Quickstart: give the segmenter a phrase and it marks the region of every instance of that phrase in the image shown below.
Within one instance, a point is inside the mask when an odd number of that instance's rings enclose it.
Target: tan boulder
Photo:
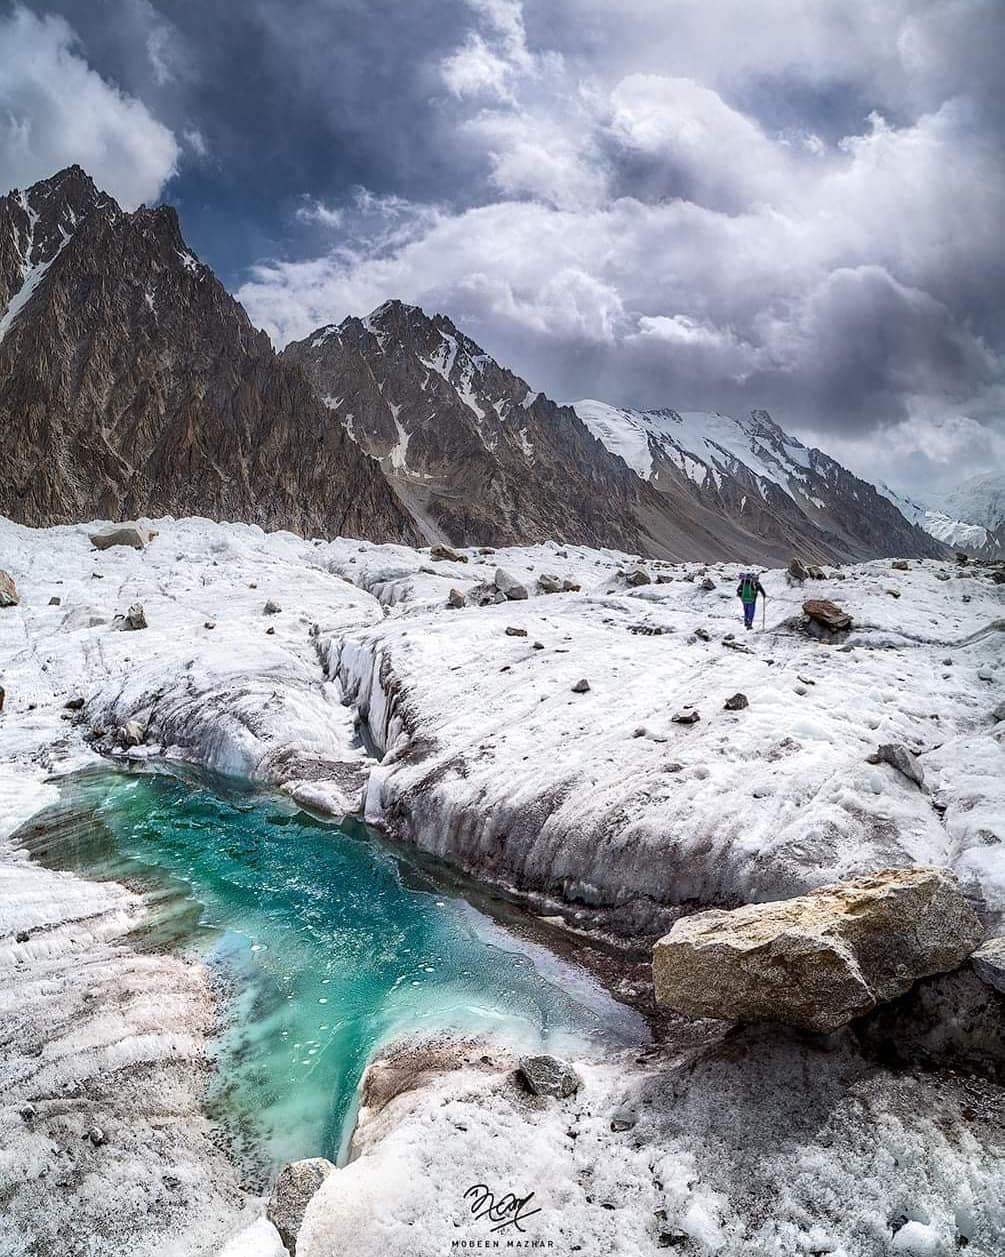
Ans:
[[[17,605],[20,601],[14,580],[6,571],[0,570],[0,607],[5,607]]]
[[[117,546],[125,546],[137,549],[142,549],[157,535],[141,524],[130,522],[112,528],[100,533],[92,534],[89,539],[96,549],[103,550]]]
[[[656,1001],[689,1016],[744,1021],[774,1021],[827,1033],[910,989],[917,978],[954,969],[967,959],[984,937],[981,924],[952,876],[939,868],[887,869],[784,901],[702,912],[681,920],[654,946],[653,965]]]

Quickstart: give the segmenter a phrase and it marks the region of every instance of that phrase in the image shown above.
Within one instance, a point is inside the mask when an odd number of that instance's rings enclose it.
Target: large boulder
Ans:
[[[977,949],[971,958],[974,970],[980,979],[1005,996],[1005,937],[996,937],[990,939]]]
[[[90,536],[90,541],[97,549],[102,550],[117,546],[124,546],[136,549],[142,549],[157,535],[139,523],[130,522]]]
[[[20,601],[13,578],[5,571],[0,570],[0,607],[7,607],[17,605]]]
[[[510,600],[525,600],[529,596],[527,588],[513,576],[502,568],[498,568],[495,574],[494,583],[497,590]]]
[[[309,1158],[287,1164],[281,1169],[274,1185],[267,1211],[267,1217],[279,1233],[285,1247],[295,1257],[297,1236],[308,1204],[326,1178],[336,1167],[325,1158]]]
[[[834,633],[846,631],[852,627],[852,617],[830,600],[822,599],[808,599],[802,605],[803,614],[811,621]]]
[[[681,920],[654,947],[653,965],[656,1001],[690,1016],[751,1022],[772,1021],[827,1033],[907,991],[918,978],[954,969],[966,960],[982,940],[983,928],[953,877],[941,869],[922,867],[884,870],[779,902],[702,912]]]

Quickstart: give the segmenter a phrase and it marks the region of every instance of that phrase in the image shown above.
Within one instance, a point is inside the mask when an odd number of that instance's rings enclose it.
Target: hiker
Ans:
[[[758,593],[766,600],[766,593],[756,573],[750,572],[741,572],[736,594],[742,600],[743,606],[745,627],[748,631],[753,625]]]

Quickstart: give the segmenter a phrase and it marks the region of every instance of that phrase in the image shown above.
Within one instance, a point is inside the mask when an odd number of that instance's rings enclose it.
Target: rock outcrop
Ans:
[[[414,542],[416,531],[374,462],[361,451],[317,396],[301,367],[276,355],[266,334],[253,328],[244,310],[186,245],[172,207],[124,212],[75,165],[32,187],[0,198],[0,487],[0,513],[32,526],[100,518],[197,515],[242,520],[307,535],[345,535]]]
[[[0,570],[0,607],[6,607],[18,605],[20,600],[14,580],[7,572]]]
[[[267,1209],[267,1217],[275,1227],[289,1253],[295,1257],[297,1238],[308,1204],[323,1182],[337,1168],[325,1158],[309,1158],[287,1164],[281,1169],[274,1185]]]
[[[887,869],[781,902],[747,905],[732,911],[712,910],[681,919],[654,948],[653,967],[656,997],[660,1003],[689,1016],[744,1021],[775,1021],[827,1033],[910,989],[918,978],[954,969],[966,960],[981,941],[984,930],[953,877],[938,868]]]

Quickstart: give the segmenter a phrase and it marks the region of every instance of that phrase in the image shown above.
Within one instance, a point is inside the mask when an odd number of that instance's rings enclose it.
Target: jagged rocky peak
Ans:
[[[283,356],[304,366],[325,401],[358,443],[377,459],[429,539],[460,544],[502,544],[558,538],[637,550],[642,539],[634,510],[641,491],[625,467],[596,441],[570,408],[557,406],[501,365],[443,314],[429,315],[419,307],[391,299],[364,318],[350,317],[288,346]]]
[[[349,440],[342,426],[321,403],[301,367],[277,357],[266,334],[252,327],[245,311],[186,244],[175,209],[163,206],[125,213],[76,166],[24,191],[12,192],[0,202],[0,466],[0,514],[37,525],[122,516],[195,514],[253,522],[310,535],[357,535],[379,540],[416,540],[418,534],[374,462]]]

